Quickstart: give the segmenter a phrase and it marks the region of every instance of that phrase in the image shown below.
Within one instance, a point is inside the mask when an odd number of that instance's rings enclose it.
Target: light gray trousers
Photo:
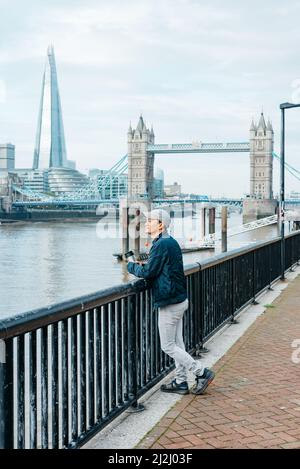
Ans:
[[[200,374],[202,370],[202,367],[200,363],[193,359],[193,357],[186,352],[183,337],[183,332],[182,328],[183,324],[183,318],[184,312],[188,309],[189,301],[187,298],[186,300],[180,303],[168,305],[159,308],[159,313],[158,324],[160,337],[161,347],[164,352],[175,360],[176,370],[175,374],[176,382],[179,383],[187,381],[187,371],[190,370],[196,374]]]

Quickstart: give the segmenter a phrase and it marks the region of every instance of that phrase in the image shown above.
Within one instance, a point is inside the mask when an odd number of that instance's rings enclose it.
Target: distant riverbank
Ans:
[[[97,214],[95,210],[74,210],[70,211],[62,210],[52,210],[48,211],[44,210],[31,210],[33,211],[19,212],[13,212],[8,214],[0,213],[0,223],[21,222],[30,222],[43,221],[47,222],[52,221],[62,221],[66,222],[73,221],[78,222],[93,221],[97,221],[102,219],[106,214]],[[110,218],[108,214],[107,218],[115,221],[115,217],[111,217]]]

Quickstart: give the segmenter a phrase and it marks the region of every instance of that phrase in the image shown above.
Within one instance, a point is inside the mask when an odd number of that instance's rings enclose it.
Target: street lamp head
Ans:
[[[280,104],[280,109],[287,109],[296,107],[300,107],[300,102],[299,104],[295,104],[287,102],[283,103]]]

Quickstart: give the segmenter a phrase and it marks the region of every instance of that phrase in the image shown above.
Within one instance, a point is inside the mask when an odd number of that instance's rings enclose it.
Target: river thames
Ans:
[[[130,281],[135,278],[128,274],[124,263],[117,261],[112,254],[120,251],[121,243],[116,223],[110,223],[106,227],[96,222],[79,222],[41,222],[0,225],[0,247],[1,259],[0,282],[0,318],[6,317],[101,290],[121,283]],[[277,225],[271,225],[228,238],[228,250],[248,245],[261,240],[265,240],[278,236]],[[215,251],[206,251],[184,254],[184,265],[189,264],[220,252],[220,244]],[[186,229],[184,235],[186,239],[185,246],[190,246],[193,238],[191,216],[185,219]],[[228,228],[242,224],[242,216],[237,213],[231,213],[228,219]],[[216,218],[216,233],[220,228],[220,219]],[[182,220],[173,221],[173,230],[176,223],[182,224]],[[197,225],[197,218],[192,222]]]

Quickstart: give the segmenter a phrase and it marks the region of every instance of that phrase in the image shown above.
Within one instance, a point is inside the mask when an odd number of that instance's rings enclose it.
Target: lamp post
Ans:
[[[281,279],[284,280],[285,276],[285,246],[284,227],[285,205],[285,179],[284,175],[285,167],[285,110],[292,108],[300,107],[300,104],[293,104],[288,102],[280,104],[281,116],[281,137],[280,166],[280,206],[279,215],[281,218]]]

